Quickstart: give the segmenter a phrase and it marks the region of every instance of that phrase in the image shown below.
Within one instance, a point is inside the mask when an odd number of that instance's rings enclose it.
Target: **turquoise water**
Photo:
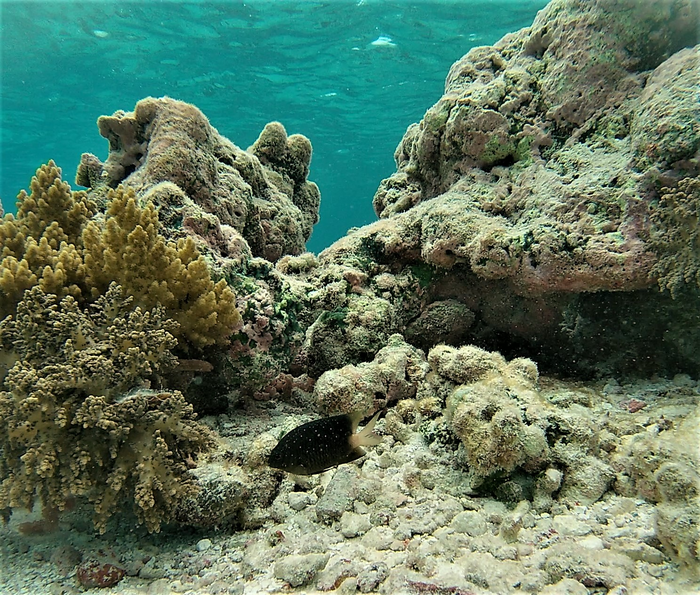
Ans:
[[[0,0],[2,15],[1,196],[4,209],[12,212],[17,191],[27,186],[36,168],[52,157],[72,184],[81,152],[91,152],[105,160],[109,144],[97,133],[96,117],[122,109],[129,112],[142,97],[167,95],[196,104],[221,133],[243,148],[252,144],[267,121],[280,120],[289,132],[306,134],[314,146],[310,179],[319,184],[322,196],[321,217],[307,248],[317,252],[344,234],[349,227],[363,225],[376,219],[370,202],[380,180],[394,171],[393,153],[407,126],[418,119],[442,94],[444,79],[451,64],[474,46],[493,43],[506,33],[531,24],[536,12],[547,3],[541,0],[408,2],[380,0],[329,1],[177,2],[10,2]]]

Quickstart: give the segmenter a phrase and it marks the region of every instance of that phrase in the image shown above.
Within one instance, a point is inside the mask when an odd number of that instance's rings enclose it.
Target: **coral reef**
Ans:
[[[400,441],[408,441],[412,435],[411,428],[419,428],[427,443],[460,445],[456,455],[468,473],[464,485],[474,492],[494,494],[508,501],[534,499],[540,511],[552,505],[555,491],[559,502],[591,503],[600,499],[613,483],[615,474],[608,459],[599,457],[599,434],[590,411],[553,406],[539,388],[537,366],[530,359],[518,358],[508,361],[503,356],[473,346],[455,347],[439,345],[427,355],[406,343],[400,335],[394,335],[372,361],[325,372],[315,384],[313,396],[318,408],[327,413],[350,412],[371,412],[387,407],[385,431]]]
[[[421,122],[410,126],[395,153],[397,172],[381,183],[373,201],[380,221],[356,230],[320,254],[323,274],[333,266],[362,266],[368,289],[390,263],[392,275],[412,269],[433,270],[424,282],[418,312],[393,297],[393,327],[426,350],[447,337],[439,319],[444,303],[462,310],[458,340],[498,350],[511,357],[526,354],[536,358],[542,369],[591,374],[603,365],[608,372],[623,371],[631,359],[649,372],[700,370],[700,361],[688,351],[687,321],[677,322],[689,310],[653,287],[673,288],[694,276],[693,243],[696,226],[692,185],[698,173],[697,80],[697,48],[682,48],[697,41],[698,9],[689,2],[672,9],[667,1],[644,8],[641,20],[626,0],[604,0],[582,4],[552,1],[530,27],[507,36],[493,46],[474,48],[451,68],[443,97],[427,111]],[[645,317],[645,306],[662,313],[667,333],[661,336],[657,317]],[[696,305],[698,290],[694,284],[683,294]],[[609,317],[602,326],[593,322],[602,314]],[[605,308],[611,298],[618,303],[615,309]]]
[[[497,376],[466,386],[459,386],[446,401],[446,413],[448,421],[464,445],[467,461],[476,476],[487,477],[497,472],[511,473],[516,467],[524,466],[529,472],[538,471],[550,458],[549,448],[545,434],[546,426],[542,427],[537,417],[531,415],[536,409],[533,397],[526,392],[525,387],[516,388],[505,384]]]
[[[676,423],[670,419],[661,418],[648,425],[643,432],[629,434],[623,437],[612,458],[612,464],[616,472],[615,488],[618,493],[630,496],[641,496],[655,504],[654,521],[657,535],[668,552],[676,559],[690,568],[696,568],[700,559],[700,528],[695,511],[700,503],[698,488],[700,481],[697,470],[700,457],[696,449],[688,449],[688,444],[693,444],[697,437],[699,417],[696,402],[685,395],[686,404],[681,419]]]
[[[95,205],[84,192],[71,192],[70,186],[61,180],[61,170],[51,161],[38,169],[31,182],[31,195],[22,190],[18,195],[16,215],[6,214],[0,224],[0,240],[2,247],[0,266],[0,318],[12,313],[25,290],[37,284],[43,289],[61,296],[71,295],[79,300],[86,292],[85,275],[81,252],[83,230],[96,211]]]
[[[558,490],[558,500],[569,502],[595,502],[606,492],[612,482],[613,472],[608,464],[596,458],[595,432],[591,417],[551,406],[538,389],[538,373],[536,365],[530,360],[520,358],[507,362],[499,353],[490,353],[471,346],[459,348],[439,346],[431,350],[428,357],[431,367],[446,383],[443,393],[448,392],[444,413],[448,426],[460,440],[463,450],[463,459],[468,468],[473,489],[491,491],[507,500],[535,499],[539,508],[552,503],[551,494]],[[537,478],[536,486],[530,478]]]
[[[138,518],[152,532],[172,518],[177,503],[195,489],[184,460],[210,447],[213,439],[208,430],[194,421],[192,408],[179,393],[138,388],[150,379],[155,379],[175,362],[171,350],[177,342],[170,332],[174,325],[159,307],[148,311],[131,307],[132,298],[123,298],[120,288],[113,284],[88,313],[81,310],[72,295],[60,299],[37,286],[29,290],[17,307],[17,318],[7,317],[0,325],[0,347],[17,360],[4,377],[4,390],[0,394],[0,508],[32,508],[37,498],[43,508],[63,510],[71,499],[83,495],[93,504],[95,527],[104,532],[108,519],[129,499]]]
[[[206,261],[198,252],[191,238],[180,239],[175,245],[159,234],[158,216],[153,205],[148,203],[144,208],[138,208],[133,190],[120,188],[107,193],[108,205],[103,225],[90,221],[83,234],[84,255],[86,282],[94,295],[103,295],[110,283],[117,282],[129,296],[133,296],[135,305],[147,309],[160,305],[164,308],[167,316],[179,323],[174,334],[186,338],[188,343],[199,349],[216,343],[226,344],[240,325],[240,316],[235,306],[235,297],[225,280],[213,283]]]
[[[304,341],[304,332],[309,323],[308,294],[311,288],[307,283],[281,273],[267,261],[259,258],[252,258],[246,265],[231,272],[226,278],[235,290],[237,298],[237,308],[241,315],[241,327],[234,337],[230,348],[225,355],[228,364],[222,368],[230,403],[237,402],[245,396],[261,395],[274,390],[271,386],[281,374],[288,372]]]
[[[110,142],[110,154],[103,164],[94,155],[84,154],[76,182],[90,187],[95,197],[104,196],[107,188],[121,184],[163,207],[163,216],[180,223],[184,231],[197,238],[199,249],[208,249],[220,256],[234,256],[240,251],[243,237],[254,255],[275,261],[285,254],[298,254],[304,251],[304,244],[310,235],[312,225],[317,222],[320,196],[317,186],[306,180],[311,156],[311,143],[301,135],[288,136],[280,123],[268,124],[249,152],[243,151],[218,133],[195,106],[166,97],[156,98],[149,97],[138,102],[132,112],[119,111],[98,119],[99,132]]]
[[[631,124],[630,133],[636,168],[642,171],[650,167],[656,167],[661,171],[672,169],[697,175],[697,154],[700,149],[700,125],[698,121],[700,114],[695,92],[700,81],[697,65],[698,46],[683,49],[671,56],[652,72],[640,96]],[[698,8],[694,6],[696,17]]]
[[[661,188],[658,204],[651,214],[653,225],[650,241],[660,256],[659,260],[653,270],[661,288],[669,290],[674,296],[684,284],[700,285],[700,178],[682,178],[674,188]]]
[[[330,414],[361,412],[368,414],[386,407],[402,399],[410,399],[417,396],[418,387],[424,381],[429,369],[423,353],[405,342],[401,335],[392,335],[388,340],[387,346],[379,351],[371,362],[345,366],[339,369],[326,371],[317,381],[314,388],[314,398],[320,410]]]
[[[98,217],[95,205],[84,192],[73,192],[61,179],[61,171],[52,162],[36,171],[30,194],[19,194],[17,216],[5,216],[0,231],[4,240],[0,292],[4,318],[0,323],[0,366],[2,423],[0,427],[0,509],[31,508],[37,499],[46,511],[63,510],[74,497],[86,497],[93,506],[95,526],[104,532],[108,520],[126,501],[133,500],[136,518],[152,532],[174,518],[178,503],[198,491],[185,462],[213,445],[212,435],[194,420],[193,408],[177,390],[149,391],[151,383],[161,385],[178,361],[174,354],[228,343],[240,323],[234,295],[225,280],[213,283],[206,260],[199,255],[192,238],[169,242],[160,234],[157,214],[153,206],[138,207],[132,190],[108,190],[105,217]]]
[[[105,162],[85,153],[75,179],[90,190],[73,193],[52,162],[39,170],[29,193],[20,193],[18,215],[2,218],[0,279],[0,509],[31,508],[38,500],[52,520],[76,498],[90,502],[99,531],[126,502],[150,532],[172,521],[205,529],[266,527],[237,552],[240,577],[266,573],[277,587],[299,586],[385,592],[495,592],[609,589],[641,577],[661,576],[669,558],[691,567],[698,564],[697,459],[682,449],[696,425],[697,383],[684,379],[622,390],[613,377],[620,373],[700,373],[698,246],[698,139],[695,68],[698,10],[685,0],[655,3],[634,13],[628,0],[552,1],[529,28],[505,37],[494,46],[475,48],[451,68],[443,97],[408,129],[395,154],[397,172],[381,183],[373,202],[380,220],[350,233],[317,256],[303,252],[318,214],[319,190],[308,178],[312,144],[273,121],[246,152],[221,136],[195,106],[168,98],[148,98],[97,123],[111,150]],[[269,456],[283,432],[320,414],[380,412],[381,445],[333,473],[301,480],[269,468]],[[354,539],[377,557],[360,563],[328,553],[335,544]],[[606,376],[601,383],[559,380],[550,373]],[[197,423],[194,412],[218,414]]]
[[[457,300],[452,299],[441,301],[436,301],[426,306],[420,315],[406,327],[405,334],[408,341],[422,348],[426,349],[437,342],[453,345],[459,345],[475,320],[475,315],[462,303]]]
[[[133,192],[137,207],[149,210],[152,203],[160,223],[159,232],[178,244],[178,254],[189,261],[193,245],[205,258],[215,277],[225,279],[236,292],[236,308],[241,314],[240,326],[228,307],[228,289],[221,283],[214,288],[214,295],[185,311],[177,306],[182,295],[167,296],[182,330],[198,348],[221,342],[225,329],[237,329],[230,353],[212,352],[209,356],[218,373],[205,375],[201,385],[190,387],[190,397],[201,411],[221,411],[244,396],[263,391],[295,359],[306,326],[298,319],[309,287],[278,273],[270,264],[286,255],[301,254],[318,216],[320,194],[315,184],[307,181],[312,144],[303,135],[287,135],[282,125],[275,122],[267,125],[254,145],[246,152],[218,134],[197,107],[165,97],[144,99],[129,113],[121,111],[99,118],[98,129],[110,142],[110,154],[104,163],[91,154],[84,154],[75,180],[86,186],[95,202],[105,206],[112,188],[121,183],[125,193]],[[204,266],[199,263],[186,267],[191,274],[203,272]],[[171,273],[153,263],[165,276]],[[188,334],[189,325],[198,327]],[[217,399],[212,394],[228,395]]]
[[[700,504],[699,482],[700,478],[695,468],[672,462],[666,462],[656,472],[654,476],[661,495],[661,501],[656,507],[655,524],[658,537],[667,550],[680,562],[696,572],[700,561],[700,523],[697,517],[697,511]]]
[[[208,266],[191,239],[182,239],[176,244],[169,242],[160,234],[157,214],[152,204],[139,208],[132,190],[120,188],[106,192],[107,208],[104,218],[97,219],[95,203],[83,192],[71,192],[69,185],[62,181],[60,169],[51,162],[39,169],[31,184],[32,193],[19,192],[17,216],[7,215],[0,226],[3,249],[0,265],[0,315],[11,314],[26,289],[36,285],[45,291],[60,296],[71,295],[82,305],[105,294],[112,282],[117,282],[125,293],[133,298],[133,304],[149,310],[159,304],[178,325],[173,330],[177,337],[182,337],[181,348],[186,350],[190,345],[198,349],[215,343],[226,344],[241,322],[235,306],[235,297],[225,280],[213,283]]]

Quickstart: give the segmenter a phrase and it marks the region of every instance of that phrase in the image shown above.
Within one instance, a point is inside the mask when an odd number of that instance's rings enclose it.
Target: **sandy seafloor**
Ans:
[[[508,506],[493,499],[472,496],[463,490],[464,471],[455,461],[455,456],[434,445],[427,448],[421,435],[411,427],[400,441],[391,435],[359,461],[304,480],[286,476],[265,524],[255,531],[169,529],[151,536],[125,519],[102,536],[94,533],[89,519],[76,510],[62,516],[58,530],[28,534],[17,531],[20,523],[39,518],[39,513],[15,513],[9,524],[0,526],[0,594],[70,594],[74,593],[157,594],[363,593],[456,595],[517,593],[568,594],[687,594],[700,592],[697,576],[671,559],[655,534],[654,503],[609,493],[590,506],[554,503],[549,512],[538,513],[526,504]],[[610,381],[569,383],[541,377],[539,390],[551,402],[582,403],[592,416],[628,416],[643,431],[652,431],[659,419],[672,423],[693,414],[699,404],[700,384],[685,376],[626,384]],[[230,440],[232,450],[242,449],[267,428],[294,415],[305,422],[309,417],[289,403],[256,403],[232,416],[203,418]],[[96,555],[125,569],[128,574],[113,588],[84,590],[75,579],[77,561]],[[634,398],[646,405],[633,413],[619,407]],[[376,429],[382,434],[382,419]]]

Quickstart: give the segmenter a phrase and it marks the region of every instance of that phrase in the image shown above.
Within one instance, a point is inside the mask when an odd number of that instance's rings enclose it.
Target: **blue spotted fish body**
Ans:
[[[361,432],[356,433],[357,427],[363,416],[362,411],[354,414],[337,415],[303,424],[293,429],[281,439],[270,455],[268,461],[269,466],[300,475],[309,475],[320,473],[338,465],[356,460],[366,454],[362,446],[377,445],[382,439],[372,432],[379,414],[378,412]]]

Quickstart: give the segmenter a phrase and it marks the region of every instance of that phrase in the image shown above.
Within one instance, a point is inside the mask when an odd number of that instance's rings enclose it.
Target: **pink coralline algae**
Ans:
[[[623,401],[619,403],[620,408],[628,411],[631,413],[635,413],[647,406],[646,402],[634,398],[629,400]]]
[[[488,347],[520,354],[519,341],[534,346],[543,364],[588,370],[604,360],[611,370],[645,364],[650,370],[700,368],[684,330],[700,307],[700,293],[694,277],[695,256],[683,267],[659,267],[659,260],[668,257],[669,247],[657,238],[678,238],[693,234],[688,217],[668,212],[673,202],[657,202],[678,187],[696,203],[687,180],[697,178],[700,141],[697,100],[697,49],[684,47],[698,43],[697,10],[684,1],[676,13],[665,2],[639,6],[633,17],[626,0],[598,0],[579,4],[555,0],[539,13],[532,26],[504,37],[493,46],[476,47],[453,65],[447,77],[444,96],[407,130],[395,153],[397,172],[381,182],[373,201],[379,220],[348,235],[320,254],[321,265],[353,263],[371,255],[375,261],[416,273],[424,291],[420,311],[398,310],[398,333],[415,326],[433,302],[460,301],[473,317],[460,340],[488,340]],[[682,304],[657,286],[687,293]],[[651,312],[662,313],[666,327]],[[656,353],[654,346],[664,344],[663,353]]]
[[[283,126],[276,122],[267,124],[256,143],[246,152],[220,135],[197,107],[168,97],[156,98],[150,97],[137,102],[133,112],[117,111],[111,116],[101,116],[98,121],[99,132],[110,141],[110,154],[103,164],[92,154],[84,154],[76,179],[79,184],[90,187],[95,198],[120,182],[161,207],[161,215],[173,232],[182,225],[199,238],[199,248],[218,257],[240,257],[251,254],[275,261],[285,254],[301,254],[314,224],[318,221],[319,191],[316,185],[306,179],[311,158],[311,144],[306,137],[296,134],[288,137]]]
[[[76,571],[76,577],[81,586],[89,589],[97,587],[100,588],[112,587],[121,581],[126,574],[126,570],[112,563],[98,561],[95,559],[89,559],[81,564]]]

